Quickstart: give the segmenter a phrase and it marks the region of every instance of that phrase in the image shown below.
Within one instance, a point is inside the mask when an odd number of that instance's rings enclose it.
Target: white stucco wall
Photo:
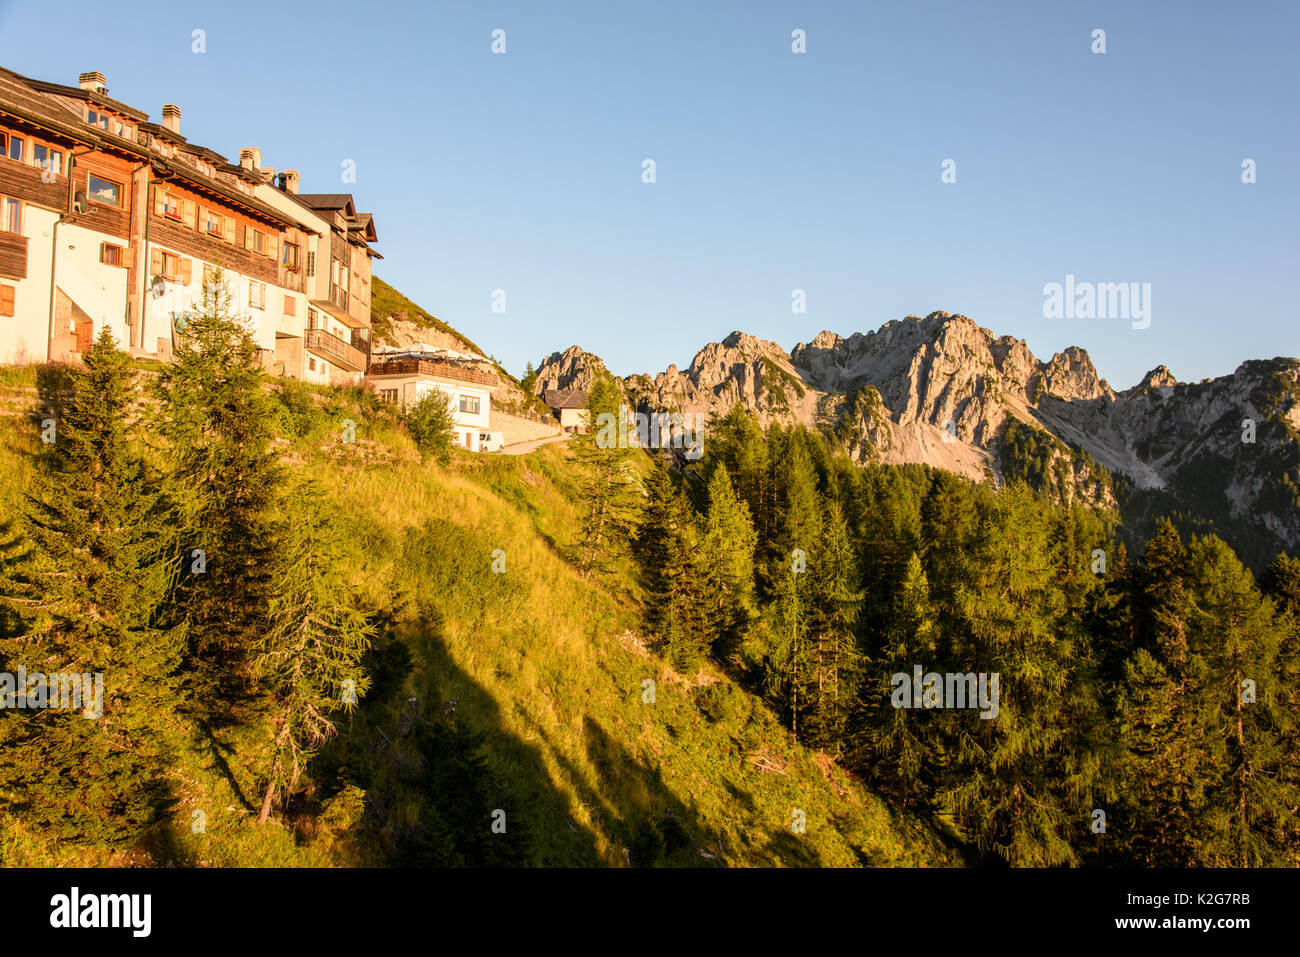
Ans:
[[[22,234],[28,238],[27,275],[23,280],[0,279],[4,283],[15,287],[15,314],[13,318],[0,317],[0,363],[21,364],[47,361],[48,353],[50,298],[51,242],[57,214],[29,204],[23,204]]]
[[[106,325],[117,340],[119,348],[124,348],[129,341],[126,319],[128,272],[126,268],[100,263],[101,243],[108,242],[127,250],[126,241],[76,225],[64,224],[59,227],[55,274],[56,286],[93,320],[93,339]]]

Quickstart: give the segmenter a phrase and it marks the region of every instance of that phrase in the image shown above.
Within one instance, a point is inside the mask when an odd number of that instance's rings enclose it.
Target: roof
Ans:
[[[143,143],[88,126],[77,112],[56,97],[67,96],[102,105],[138,120],[139,128],[174,144],[181,151],[198,157],[220,170],[250,181],[254,179],[244,167],[228,164],[223,155],[206,147],[187,142],[186,138],[160,125],[148,122],[148,114],[98,93],[76,87],[32,79],[0,66],[0,115],[6,115],[73,143],[148,160],[156,176],[164,180],[178,180],[197,191],[239,206],[257,217],[319,235],[317,229],[217,179],[161,154]],[[376,238],[370,214],[356,215],[351,194],[294,194],[286,192],[309,210],[344,210],[344,215],[356,222],[363,242],[373,242]]]
[[[570,389],[563,390],[555,389],[549,389],[544,392],[543,400],[547,406],[553,409],[586,409],[588,395],[584,390]]]
[[[59,136],[73,143],[101,148],[112,152],[125,153],[141,157],[148,155],[148,150],[133,141],[89,126],[69,108],[39,91],[33,81],[9,70],[0,67],[0,112]]]
[[[72,86],[23,77],[25,81],[40,92],[77,98],[113,110],[140,122],[148,120],[149,114],[139,110],[127,104],[94,91]]]
[[[307,205],[315,209],[334,210],[343,209],[348,216],[355,216],[355,209],[353,205],[353,198],[351,194],[312,194],[298,193],[299,199]]]
[[[208,177],[185,166],[155,155],[151,159],[155,176],[162,180],[181,179],[187,187],[237,205],[264,218],[300,229],[305,232],[320,235],[317,230],[298,220],[251,196],[246,195],[214,178]]]

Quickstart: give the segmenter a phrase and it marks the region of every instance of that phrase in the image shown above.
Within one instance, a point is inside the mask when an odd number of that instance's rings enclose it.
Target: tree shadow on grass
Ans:
[[[567,800],[550,779],[540,750],[507,731],[498,701],[452,659],[444,639],[442,616],[434,606],[425,605],[415,622],[392,623],[371,650],[367,664],[374,683],[352,716],[351,728],[321,750],[314,772],[323,792],[337,792],[350,783],[365,791],[365,813],[361,823],[359,863],[387,866],[589,866],[599,863],[594,833],[576,824],[566,810]]]

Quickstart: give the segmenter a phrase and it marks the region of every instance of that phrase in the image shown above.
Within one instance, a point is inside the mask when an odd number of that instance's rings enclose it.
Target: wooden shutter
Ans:
[[[154,186],[154,208],[155,214],[161,216],[165,215],[166,203],[166,198],[165,193],[159,186]]]
[[[224,240],[232,243],[236,242],[236,225],[235,220],[231,217],[223,217],[222,221],[223,237]]]
[[[249,226],[244,226],[244,245],[246,250],[253,250],[253,229]]]
[[[150,269],[150,276],[154,277],[162,274],[163,270],[163,254],[161,250],[157,249],[151,250]]]
[[[105,242],[101,242],[100,264],[108,263],[109,248],[110,244]]]
[[[133,249],[123,249],[121,255],[121,265],[125,268],[131,268],[134,266],[135,252]]]
[[[0,285],[0,316],[9,317],[13,317],[15,313],[15,287],[8,285]]]
[[[286,294],[284,297],[284,314],[287,316],[296,316],[296,300],[293,296]]]
[[[180,260],[180,274],[181,282],[187,285],[192,282],[192,267],[193,263],[191,259],[185,258]]]
[[[197,228],[197,210],[195,202],[191,200],[183,200],[181,206],[182,219],[189,228]]]
[[[270,235],[267,240],[267,256],[274,261],[278,260],[279,244],[278,236]]]

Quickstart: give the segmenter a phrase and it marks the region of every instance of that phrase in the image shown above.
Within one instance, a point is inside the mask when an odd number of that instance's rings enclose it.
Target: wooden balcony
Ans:
[[[453,379],[479,384],[492,388],[499,384],[496,375],[439,360],[406,358],[372,362],[369,373],[369,377],[404,375],[425,374],[437,377]]]
[[[366,355],[361,351],[342,339],[320,329],[306,329],[305,334],[305,345],[308,350],[353,371],[364,371],[366,367]]]

